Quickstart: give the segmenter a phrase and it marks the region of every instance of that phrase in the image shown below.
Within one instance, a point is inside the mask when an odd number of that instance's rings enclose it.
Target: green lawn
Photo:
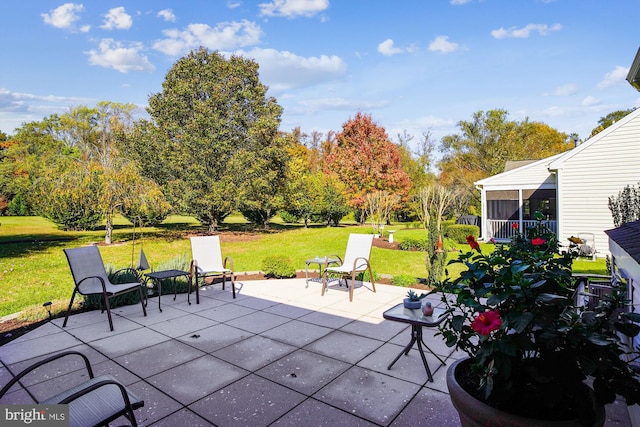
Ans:
[[[0,317],[25,310],[34,316],[45,315],[42,303],[53,300],[56,313],[65,310],[73,288],[72,278],[62,249],[104,242],[104,229],[86,232],[65,232],[57,229],[55,225],[41,217],[0,217],[0,281],[3,290],[0,294]],[[287,255],[296,268],[304,269],[304,260],[319,255],[337,254],[343,257],[349,233],[370,233],[371,227],[352,224],[336,227],[314,226],[306,229],[300,225],[289,225],[276,221],[266,230],[254,230],[239,216],[227,218],[220,229],[226,233],[221,241],[223,256],[232,256],[237,273],[261,270],[263,258],[273,255]],[[112,245],[99,247],[106,265],[115,268],[135,265],[141,246],[154,271],[190,262],[189,234],[205,232],[205,228],[191,217],[171,216],[160,227],[136,229],[135,240],[132,225],[121,217],[116,221]],[[416,277],[426,277],[423,253],[373,248],[370,258],[375,275],[410,275]],[[405,227],[401,224],[394,224],[396,242],[408,238],[420,239],[424,237],[424,230]],[[604,260],[575,262],[575,271],[603,274],[606,269]],[[492,245],[482,244],[483,251],[491,251]],[[455,266],[448,269],[452,276],[458,272]],[[455,252],[449,254],[449,258],[457,257]],[[461,250],[469,249],[464,245],[460,245]]]

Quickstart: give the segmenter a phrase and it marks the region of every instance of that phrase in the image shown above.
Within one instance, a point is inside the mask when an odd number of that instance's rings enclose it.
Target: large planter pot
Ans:
[[[470,359],[462,359],[453,363],[448,369],[446,378],[451,400],[458,413],[462,427],[476,427],[493,426],[508,427],[512,426],[517,427],[574,427],[583,426],[576,420],[555,421],[534,419],[517,416],[494,408],[482,402],[468,393],[461,387],[456,378],[456,370]],[[596,409],[596,422],[592,426],[603,426],[605,419],[605,408],[601,406]]]

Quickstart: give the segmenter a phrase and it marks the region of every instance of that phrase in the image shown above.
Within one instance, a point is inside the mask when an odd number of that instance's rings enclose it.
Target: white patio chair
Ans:
[[[350,234],[348,239],[347,246],[344,258],[335,255],[340,261],[340,265],[336,266],[325,265],[321,295],[324,296],[325,290],[327,288],[328,274],[338,274],[345,279],[345,283],[349,288],[349,298],[352,302],[355,283],[356,274],[360,272],[369,271],[373,292],[376,292],[374,280],[369,260],[373,241],[373,235],[369,234]],[[347,281],[346,277],[351,275],[351,286]]]
[[[232,258],[228,256],[223,259],[222,256],[219,236],[196,236],[191,238],[192,258],[190,270],[197,291],[199,284],[199,278],[205,279],[207,277],[222,277],[222,289],[225,290],[226,278],[228,275],[231,281],[233,298],[236,299],[235,281]],[[197,303],[199,303],[199,296],[196,292]]]
[[[68,320],[75,296],[78,293],[85,296],[90,295],[102,295],[104,305],[102,311],[106,309],[110,327],[110,331],[114,330],[109,300],[114,297],[125,293],[138,291],[144,315],[146,316],[145,302],[141,282],[135,282],[120,284],[114,284],[110,281],[105,269],[98,246],[93,245],[84,247],[63,250],[66,256],[73,278],[75,286],[63,324],[65,328]],[[117,271],[130,270],[134,277],[139,278],[138,273],[133,269],[125,269]]]

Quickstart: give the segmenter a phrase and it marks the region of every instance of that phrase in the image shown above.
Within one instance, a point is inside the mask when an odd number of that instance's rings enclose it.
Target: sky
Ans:
[[[167,72],[179,58],[202,46],[225,55],[238,54],[257,61],[261,80],[283,108],[281,130],[290,131],[299,126],[304,133],[337,131],[359,112],[369,114],[398,143],[400,134],[413,135],[412,145],[428,133],[434,141],[459,132],[458,122],[472,120],[474,112],[505,109],[509,120],[544,122],[557,130],[586,139],[601,118],[611,112],[640,106],[640,93],[624,80],[640,46],[640,0],[144,0],[111,0],[72,2],[41,0],[1,0],[0,5],[0,131],[10,135],[23,124],[66,112],[73,107],[107,101],[138,104],[142,118],[150,95],[160,92]]]

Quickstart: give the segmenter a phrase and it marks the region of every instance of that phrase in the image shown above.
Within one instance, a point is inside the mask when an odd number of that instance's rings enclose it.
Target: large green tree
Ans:
[[[350,206],[360,212],[360,222],[363,223],[365,219],[366,196],[377,191],[385,191],[399,196],[402,200],[408,195],[411,185],[408,174],[402,169],[400,152],[397,145],[391,142],[384,128],[373,120],[371,115],[358,112],[355,117],[344,123],[341,132],[337,134],[335,140],[328,140],[325,144],[325,173],[334,175],[344,183],[347,199]]]
[[[479,205],[479,196],[474,187],[475,181],[504,171],[505,163],[510,160],[530,160],[541,159],[570,149],[574,146],[566,134],[560,132],[543,123],[531,122],[527,119],[521,122],[508,120],[508,113],[503,109],[476,112],[471,121],[459,121],[460,133],[442,137],[441,144],[442,158],[438,165],[440,169],[440,183],[458,191],[465,197],[471,200],[471,205]]]
[[[275,99],[266,97],[267,87],[260,82],[257,62],[233,54],[228,59],[219,53],[200,48],[179,59],[167,73],[160,93],[150,96],[148,111],[158,128],[157,136],[162,139],[156,144],[157,149],[147,161],[162,165],[166,174],[166,185],[171,202],[184,212],[192,213],[212,231],[234,210],[242,207],[263,209],[265,200],[274,195],[273,189],[265,191],[272,184],[279,185],[283,172],[282,142],[278,138],[278,128],[282,111]],[[259,183],[253,181],[257,176],[265,179]]]
[[[618,110],[610,113],[605,116],[600,118],[598,122],[598,126],[593,129],[590,136],[592,137],[613,124],[619,120],[635,110],[635,108],[632,108],[624,110]]]

